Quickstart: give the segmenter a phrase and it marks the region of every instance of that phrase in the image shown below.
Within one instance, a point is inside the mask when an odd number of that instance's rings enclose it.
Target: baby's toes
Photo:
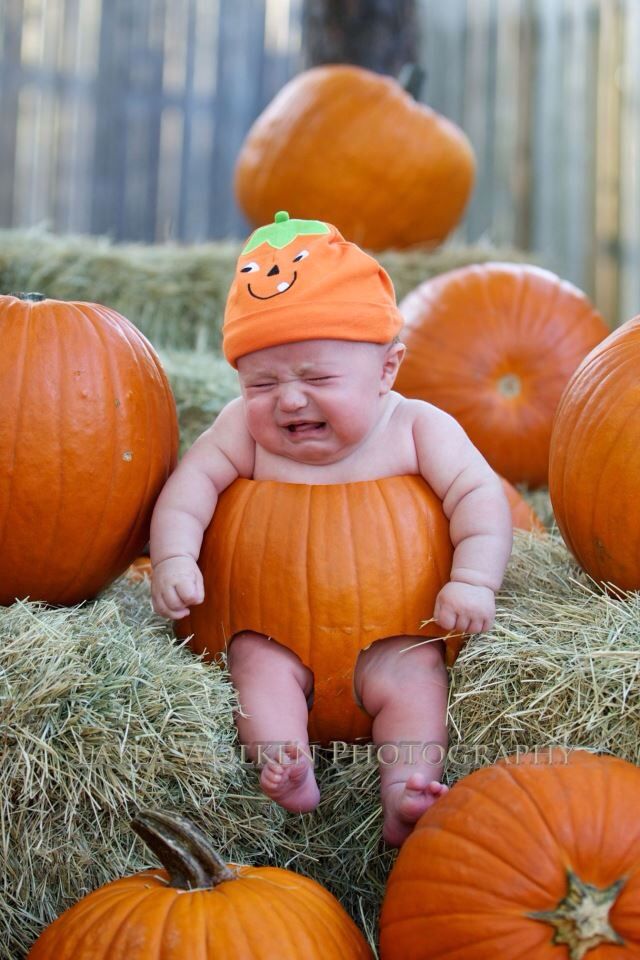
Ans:
[[[260,776],[261,781],[263,785],[274,788],[280,785],[283,781],[285,777],[285,771],[283,766],[274,760],[269,759],[262,769]]]
[[[449,791],[449,787],[446,785],[437,781],[431,781],[427,787],[428,792],[435,798],[443,796]]]

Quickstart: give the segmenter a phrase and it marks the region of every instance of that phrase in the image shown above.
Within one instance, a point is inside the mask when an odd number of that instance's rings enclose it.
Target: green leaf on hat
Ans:
[[[274,223],[257,228],[249,239],[241,255],[251,252],[264,242],[277,249],[282,249],[298,237],[306,235],[326,234],[330,232],[328,225],[320,221],[314,220],[290,219],[288,213],[281,211],[275,214]]]

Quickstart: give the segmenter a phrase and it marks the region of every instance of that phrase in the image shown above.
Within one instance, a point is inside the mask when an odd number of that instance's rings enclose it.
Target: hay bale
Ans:
[[[195,818],[228,858],[291,867],[312,876],[335,893],[374,943],[378,908],[393,854],[382,848],[376,764],[365,746],[320,755],[321,803],[314,815],[298,816],[285,813],[259,793],[256,774],[232,751],[234,693],[223,669],[202,663],[170,639],[165,622],[151,614],[147,582],[135,585],[122,578],[97,601],[69,609],[52,609],[23,602],[0,610],[0,731],[3,747],[0,767],[2,904],[0,960],[18,960],[42,925],[94,886],[151,863],[127,828],[128,818],[137,805],[177,810]],[[449,727],[452,747],[446,774],[450,782],[505,753],[561,745],[608,751],[633,762],[640,759],[640,705],[636,694],[640,644],[640,594],[616,600],[602,593],[577,569],[557,535],[538,537],[519,534],[499,602],[495,628],[467,645],[451,674]]]
[[[229,241],[188,246],[162,245],[112,244],[107,237],[57,236],[40,229],[0,230],[0,292],[37,291],[56,299],[94,301],[116,309],[133,322],[156,346],[203,351],[218,349],[225,301],[242,243]],[[473,247],[451,246],[433,251],[386,252],[377,256],[391,273],[399,300],[420,282],[434,275],[459,266],[496,259],[519,262],[528,260],[532,255],[509,249],[498,249],[485,244]]]

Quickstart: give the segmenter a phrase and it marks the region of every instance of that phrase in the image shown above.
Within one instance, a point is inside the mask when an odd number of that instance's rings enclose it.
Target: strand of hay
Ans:
[[[195,818],[229,859],[284,865],[312,876],[335,893],[374,943],[379,905],[393,854],[381,847],[377,771],[364,746],[320,756],[321,805],[313,815],[290,816],[260,794],[255,771],[244,766],[234,748],[233,691],[223,669],[203,663],[170,639],[165,622],[152,615],[147,583],[133,584],[123,577],[97,601],[67,610],[22,602],[0,610],[0,814],[2,873],[0,959],[21,958],[41,926],[93,887],[152,862],[128,829],[128,818],[138,805],[177,810]],[[468,643],[451,674],[449,727],[452,747],[446,773],[449,782],[502,755],[557,744],[606,751],[639,762],[640,705],[636,694],[640,667],[640,594],[618,600],[602,593],[576,568],[558,537],[518,535],[492,632]]]
[[[139,327],[155,346],[202,351],[218,348],[225,301],[241,246],[240,242],[222,242],[183,246],[172,244],[160,245],[112,244],[107,237],[57,236],[40,229],[0,230],[0,292],[37,291],[56,299],[98,302],[119,311]],[[419,283],[437,274],[460,266],[490,260],[525,261],[532,256],[513,249],[499,249],[483,244],[473,247],[449,246],[430,252],[415,250],[404,252],[391,251],[376,255],[391,274],[399,300]]]

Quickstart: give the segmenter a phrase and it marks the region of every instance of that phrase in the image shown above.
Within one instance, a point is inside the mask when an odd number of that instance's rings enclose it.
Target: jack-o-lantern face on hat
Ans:
[[[298,278],[299,265],[313,252],[321,258],[324,244],[316,241],[324,241],[331,228],[319,221],[290,220],[285,212],[276,213],[275,223],[259,229],[252,236],[243,251],[238,263],[236,282],[242,283],[242,274],[247,278],[247,294],[259,300],[268,300],[282,295],[292,288]]]
[[[290,219],[286,212],[278,212],[273,223],[257,229],[251,236],[240,256],[226,306],[223,330],[223,348],[228,361],[235,366],[238,357],[268,347],[290,342],[318,339],[336,339],[383,343],[391,341],[402,325],[390,279],[379,263],[355,245],[346,241],[334,226],[315,220]]]

